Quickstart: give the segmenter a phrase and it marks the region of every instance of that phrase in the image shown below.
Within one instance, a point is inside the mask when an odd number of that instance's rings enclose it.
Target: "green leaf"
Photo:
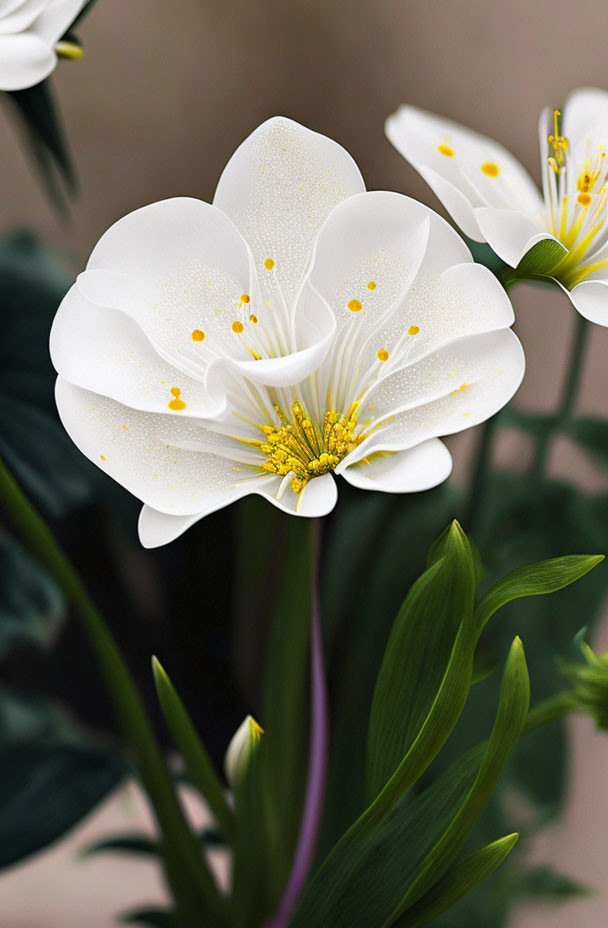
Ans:
[[[123,924],[156,926],[156,928],[185,928],[176,915],[169,911],[152,907],[148,907],[130,911],[119,916],[119,921]]]
[[[501,410],[501,425],[505,427],[517,428],[527,433],[537,440],[540,439],[544,440],[549,433],[555,428],[556,422],[556,418],[554,414],[539,413],[521,409],[510,405]]]
[[[392,923],[393,928],[417,928],[428,923],[442,913],[450,908],[462,898],[472,892],[494,873],[508,855],[518,840],[519,835],[514,833],[485,846],[459,860],[433,888],[402,916]]]
[[[422,575],[409,592],[395,620],[375,689],[370,718],[368,741],[368,799],[373,799],[385,785],[414,742],[431,708],[444,675],[459,627],[472,616],[475,590],[474,573],[471,551],[459,526],[455,523],[441,537],[430,553],[431,567]]]
[[[521,278],[533,278],[539,276],[551,276],[551,273],[568,253],[566,248],[560,243],[552,239],[543,239],[535,244],[523,257],[514,272],[514,276]]]
[[[515,890],[518,894],[540,902],[546,902],[550,901],[557,902],[578,897],[593,895],[593,891],[589,886],[580,883],[570,877],[544,865],[530,867],[523,871],[515,886]]]
[[[65,605],[64,598],[44,570],[24,552],[18,544],[7,539],[0,539],[0,661],[17,647],[28,645],[46,646],[50,644],[59,631],[65,616]]]
[[[162,712],[175,744],[183,758],[190,781],[205,799],[216,818],[223,833],[229,842],[234,834],[234,814],[226,800],[223,786],[216,773],[209,755],[192,722],[190,717],[166,672],[156,657],[152,657],[152,665],[155,685]]]
[[[604,470],[608,470],[608,420],[594,417],[581,417],[568,422],[563,426],[562,431],[591,455],[597,465]]]
[[[101,839],[88,846],[82,853],[83,858],[95,855],[99,853],[124,853],[147,857],[157,857],[160,853],[159,843],[150,839],[146,834],[123,834]]]
[[[514,571],[495,584],[478,606],[477,613],[479,624],[483,627],[495,612],[508,603],[517,598],[547,594],[563,589],[581,578],[604,559],[604,555],[572,555],[545,560],[527,565]]]
[[[529,678],[522,643],[517,637],[511,647],[504,674],[498,709],[493,729],[476,778],[462,805],[446,830],[421,865],[419,874],[404,896],[392,916],[385,922],[386,928],[431,889],[433,885],[445,871],[466,839],[489,800],[510,754],[519,740],[529,710],[530,694]]]

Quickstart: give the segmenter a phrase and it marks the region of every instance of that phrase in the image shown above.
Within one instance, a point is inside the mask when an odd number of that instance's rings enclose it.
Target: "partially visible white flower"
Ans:
[[[0,91],[14,91],[29,88],[43,81],[54,69],[57,63],[57,44],[72,24],[87,0],[0,0]]]
[[[402,195],[386,192],[352,193],[362,182],[350,158],[336,145],[286,119],[265,123],[239,150],[224,172],[216,199],[241,227],[249,248],[222,211],[194,201],[171,201],[138,211],[115,225],[96,247],[88,269],[65,298],[52,328],[51,352],[58,374],[57,403],[64,426],[83,453],[145,503],[139,525],[142,544],[151,547],[169,542],[202,517],[246,495],[256,493],[288,513],[313,517],[329,513],[338,497],[332,472],[361,488],[407,493],[436,486],[450,474],[451,457],[438,437],[472,426],[491,416],[511,398],[525,369],[521,346],[509,328],[513,321],[512,305],[494,275],[476,263],[457,233],[430,209]]]
[[[230,741],[224,760],[224,767],[227,781],[233,787],[241,781],[246,772],[252,757],[264,732],[262,728],[251,715],[247,715]]]
[[[579,313],[594,322],[608,326],[608,103],[608,92],[585,88],[573,92],[566,101],[562,120],[560,111],[543,110],[539,126],[543,196],[522,165],[501,145],[464,127],[411,106],[403,106],[386,121],[387,137],[407,160],[420,172],[465,234],[477,241],[486,241],[503,261],[515,268],[535,244],[547,239],[557,246],[544,251],[544,264],[533,269],[533,275],[553,277],[564,288]]]

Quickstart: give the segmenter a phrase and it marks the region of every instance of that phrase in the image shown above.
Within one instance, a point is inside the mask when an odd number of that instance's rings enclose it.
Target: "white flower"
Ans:
[[[57,63],[56,45],[70,27],[87,0],[0,0],[0,90],[11,91],[26,89],[43,81],[54,69]]]
[[[260,741],[261,736],[265,732],[251,715],[247,715],[230,741],[224,760],[224,769],[228,783],[232,786],[237,785],[246,772],[252,756]]]
[[[476,241],[486,241],[506,263],[515,268],[534,245],[544,240],[555,244],[544,249],[529,275],[553,277],[567,293],[580,314],[601,325],[608,324],[608,93],[594,89],[578,89],[567,98],[562,120],[560,110],[542,112],[539,126],[543,196],[522,165],[501,145],[457,124],[406,105],[386,121],[387,135],[396,148],[424,177],[464,233]]]
[[[144,502],[139,534],[146,547],[167,543],[205,515],[253,492],[285,511],[304,516],[323,516],[333,508],[337,494],[333,470],[358,487],[395,492],[418,491],[440,483],[451,472],[450,454],[437,437],[469,427],[491,416],[512,397],[524,373],[522,347],[509,328],[513,320],[511,304],[494,275],[473,260],[458,234],[429,208],[397,193],[363,191],[360,176],[350,157],[335,143],[280,117],[264,124],[241,146],[224,171],[214,202],[225,211],[191,200],[172,200],[139,210],[117,223],[99,242],[89,264],[60,306],[51,335],[51,352],[58,374],[57,403],[64,425],[82,452]],[[228,216],[239,226],[249,249]]]

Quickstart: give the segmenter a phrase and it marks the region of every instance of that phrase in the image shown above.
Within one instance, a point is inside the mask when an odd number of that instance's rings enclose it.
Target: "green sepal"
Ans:
[[[559,242],[552,239],[543,239],[535,244],[523,257],[510,276],[522,279],[524,278],[551,277],[553,272],[568,253],[567,248]]]
[[[550,559],[530,564],[515,570],[497,582],[480,603],[476,611],[477,620],[481,630],[496,611],[513,600],[524,597],[548,594],[563,589],[581,578],[604,559],[604,555],[571,555]]]
[[[368,799],[374,799],[386,784],[414,743],[436,698],[461,624],[470,624],[473,612],[475,589],[475,573],[472,555],[467,540],[458,523],[454,522],[432,547],[429,556],[430,567],[416,582],[408,594],[395,620],[377,681],[370,715],[367,758],[368,776]]]
[[[190,781],[205,799],[216,818],[223,834],[230,844],[234,835],[234,813],[226,801],[224,788],[216,773],[207,751],[193,724],[189,715],[182,701],[164,669],[156,657],[152,657],[152,666],[156,690],[165,721],[172,735],[175,744],[183,758]]]
[[[415,928],[425,925],[457,903],[460,899],[472,892],[494,873],[515,846],[519,837],[518,833],[513,833],[483,847],[464,857],[456,863],[433,888],[403,915],[391,924],[391,928]]]

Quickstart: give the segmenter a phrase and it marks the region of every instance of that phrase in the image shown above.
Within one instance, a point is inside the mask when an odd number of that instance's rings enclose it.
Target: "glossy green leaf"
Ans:
[[[511,851],[518,840],[519,835],[514,833],[485,846],[466,856],[456,863],[451,868],[434,887],[403,915],[391,924],[393,928],[415,928],[428,924],[439,915],[449,909],[458,901],[475,890],[494,873]]]
[[[385,785],[413,744],[434,702],[448,663],[459,627],[464,623],[471,621],[475,592],[474,571],[470,548],[459,526],[455,522],[431,551],[432,565],[413,586],[395,620],[375,689],[370,718],[368,742],[368,798],[373,799]]]
[[[604,559],[604,555],[570,555],[529,564],[514,571],[495,584],[478,606],[477,613],[479,623],[483,627],[491,616],[499,609],[513,600],[524,597],[548,594],[563,589],[581,578]]]
[[[184,761],[190,782],[203,796],[215,816],[224,835],[230,841],[234,833],[234,813],[226,801],[224,788],[218,777],[205,747],[193,724],[189,715],[166,672],[156,657],[152,657],[152,664],[155,686],[165,721],[172,735],[174,742]]]
[[[49,645],[58,633],[65,616],[65,603],[63,597],[46,572],[22,550],[18,544],[8,539],[0,539],[0,660],[4,659],[14,648],[30,645],[43,646]]]
[[[530,685],[522,643],[517,637],[511,647],[504,674],[496,719],[478,773],[470,790],[447,829],[421,864],[417,878],[409,888],[391,917],[385,922],[385,928],[402,915],[426,893],[430,891],[433,885],[449,866],[480,816],[493,793],[510,753],[518,742],[528,714],[530,698]]]

